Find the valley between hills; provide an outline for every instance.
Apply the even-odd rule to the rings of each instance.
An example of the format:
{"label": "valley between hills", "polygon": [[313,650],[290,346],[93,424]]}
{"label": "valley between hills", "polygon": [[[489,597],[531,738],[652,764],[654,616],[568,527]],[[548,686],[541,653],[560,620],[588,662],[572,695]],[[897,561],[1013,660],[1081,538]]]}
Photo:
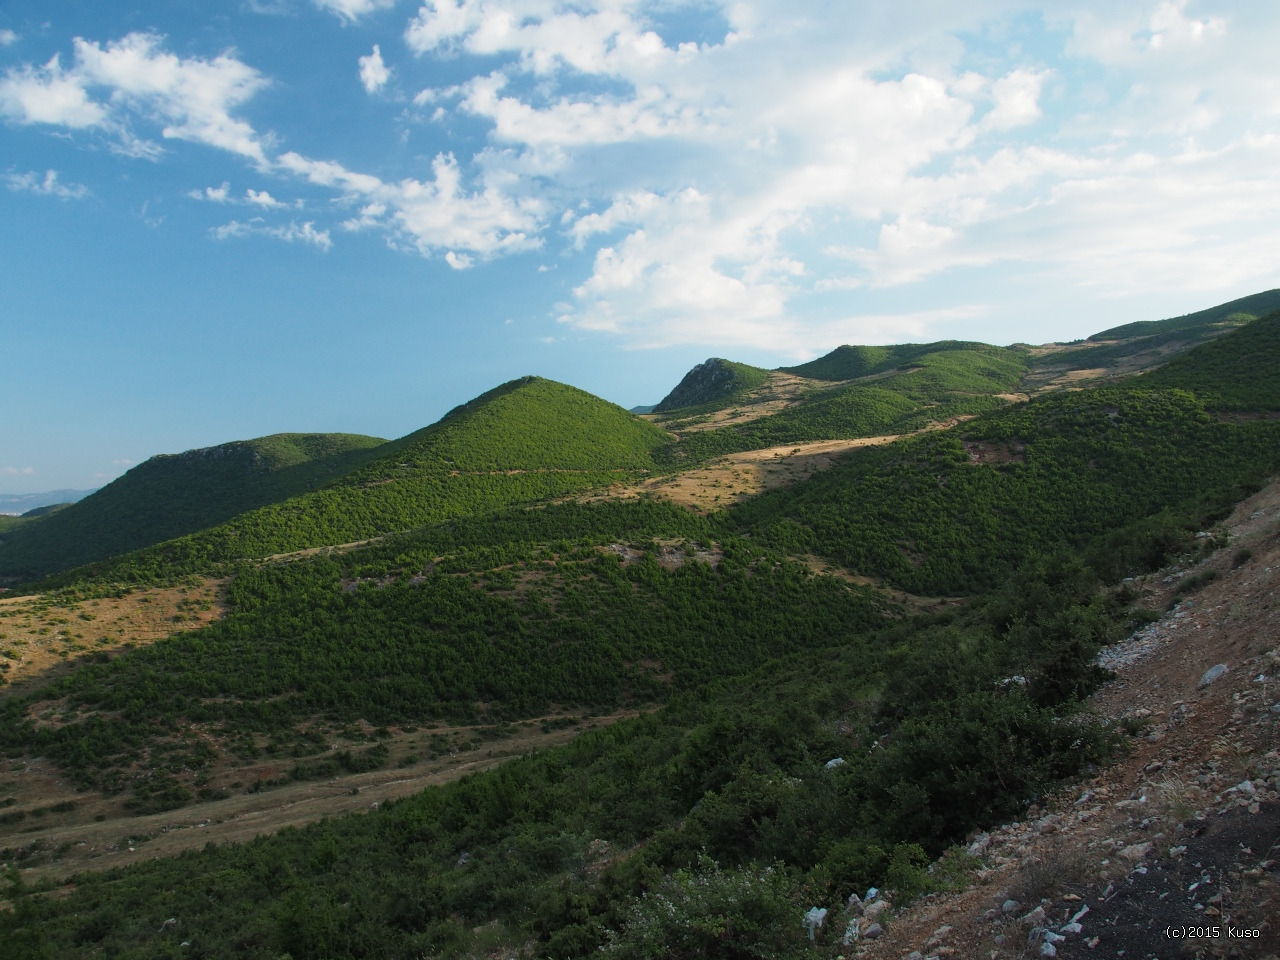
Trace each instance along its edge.
{"label": "valley between hills", "polygon": [[[81,502],[0,526],[0,934],[13,957],[776,957],[1263,956],[1280,950],[1274,919],[1280,817],[1274,571],[1280,559],[1280,290],[1179,318],[1131,323],[1073,344],[995,346],[966,342],[842,347],[806,365],[770,371],[716,358],[698,366],[649,413],[635,415],[567,385],[531,376],[499,386],[403,439],[285,433],[150,460]],[[1244,945],[1219,936],[1176,945],[1149,938],[1181,920],[1227,919],[1260,931]],[[826,920],[807,938],[802,917],[824,908]]]}

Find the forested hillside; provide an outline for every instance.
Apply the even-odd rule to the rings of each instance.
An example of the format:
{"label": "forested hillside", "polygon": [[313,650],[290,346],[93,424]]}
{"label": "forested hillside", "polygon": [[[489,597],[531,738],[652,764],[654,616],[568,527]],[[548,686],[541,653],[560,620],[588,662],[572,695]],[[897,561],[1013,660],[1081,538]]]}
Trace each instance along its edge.
{"label": "forested hillside", "polygon": [[744,364],[736,363],[720,358],[710,358],[692,369],[666,397],[653,408],[653,412],[661,414],[692,407],[714,408],[764,384],[768,376],[767,371]]}
{"label": "forested hillside", "polygon": [[368,461],[385,440],[349,434],[278,434],[272,436],[151,458],[85,499],[13,531],[0,542],[0,578],[29,579],[110,557],[209,527],[256,508],[314,490]]}
{"label": "forested hillside", "polygon": [[740,425],[680,433],[679,440],[660,453],[665,464],[683,466],[735,452],[810,441],[904,433],[956,417],[974,415],[1001,407],[1007,402],[1001,395],[1018,389],[1028,359],[1019,351],[977,344],[940,343],[908,348],[858,348],[852,355],[876,360],[870,364],[847,363],[841,351],[816,362],[824,376],[864,369],[862,380],[805,393],[797,403],[780,411]]}
{"label": "forested hillside", "polygon": [[377,449],[377,456],[320,489],[242,514],[227,523],[113,561],[75,576],[154,578],[208,570],[227,561],[357,541],[522,502],[538,501],[624,480],[654,467],[653,452],[669,441],[666,433],[620,408],[575,388],[531,376],[505,384],[450,412],[437,423]]}
{"label": "forested hillside", "polygon": [[1162,368],[1144,376],[1140,382],[1145,386],[1182,388],[1193,392],[1212,410],[1264,414],[1280,413],[1280,379],[1275,375],[1280,366],[1280,309],[1249,323],[1230,336],[1204,345],[1192,353],[1178,357]]}
{"label": "forested hillside", "polygon": [[971,593],[991,588],[1030,553],[1059,545],[1087,551],[1096,542],[1100,557],[1122,562],[1139,559],[1098,542],[1119,524],[1142,524],[1157,515],[1185,515],[1193,526],[1203,521],[1201,515],[1228,506],[1280,467],[1280,422],[1227,423],[1214,418],[1197,398],[1179,391],[1159,392],[1130,388],[1054,395],[993,413],[955,429],[849,454],[841,466],[820,475],[801,488],[765,494],[731,512],[757,539],[781,549],[821,554],[850,569],[925,594]]}

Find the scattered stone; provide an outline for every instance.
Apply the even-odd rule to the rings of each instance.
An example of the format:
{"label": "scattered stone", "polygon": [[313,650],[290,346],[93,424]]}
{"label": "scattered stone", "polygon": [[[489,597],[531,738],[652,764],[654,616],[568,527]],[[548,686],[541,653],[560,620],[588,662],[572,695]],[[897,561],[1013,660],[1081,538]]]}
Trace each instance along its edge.
{"label": "scattered stone", "polygon": [[887,900],[876,900],[865,907],[863,914],[867,919],[874,920],[890,906]]}
{"label": "scattered stone", "polygon": [[1020,902],[1012,899],[1007,899],[1002,905],[1001,909],[1004,914],[1011,914],[1017,911],[1021,906]]}
{"label": "scattered stone", "polygon": [[860,933],[860,919],[855,917],[848,922],[842,940],[842,945],[847,946],[851,946],[859,939]]}
{"label": "scattered stone", "polygon": [[865,940],[874,940],[879,938],[884,933],[882,926],[878,923],[872,923],[862,935]]}
{"label": "scattered stone", "polygon": [[1145,859],[1152,847],[1152,842],[1146,842],[1127,846],[1119,850],[1119,855],[1123,858],[1132,862],[1136,863]]}
{"label": "scattered stone", "polygon": [[1198,684],[1198,688],[1203,688],[1210,685],[1225,675],[1228,671],[1228,667],[1224,664],[1220,663],[1212,667],[1205,672],[1200,679]]}
{"label": "scattered stone", "polygon": [[832,769],[844,765],[846,761],[841,757],[836,757],[826,762],[823,769]]}

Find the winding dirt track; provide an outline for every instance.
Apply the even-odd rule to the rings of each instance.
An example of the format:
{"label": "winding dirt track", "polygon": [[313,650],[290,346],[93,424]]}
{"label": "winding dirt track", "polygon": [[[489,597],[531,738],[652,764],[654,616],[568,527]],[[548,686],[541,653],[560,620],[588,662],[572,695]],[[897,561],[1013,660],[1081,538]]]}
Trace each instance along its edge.
{"label": "winding dirt track", "polygon": [[[629,711],[582,719],[570,727],[546,731],[538,719],[518,725],[513,736],[480,744],[437,759],[321,781],[295,783],[257,793],[240,793],[224,800],[203,802],[165,813],[139,816],[114,816],[102,821],[82,821],[104,805],[83,804],[73,822],[32,830],[30,817],[22,821],[27,830],[6,829],[0,836],[0,848],[15,849],[37,844],[43,849],[62,853],[21,872],[25,880],[66,879],[83,870],[103,870],[172,855],[210,843],[237,843],[334,816],[367,811],[388,800],[397,799],[495,767],[512,758],[566,742],[585,732],[637,714]],[[64,796],[45,797],[46,802],[81,797],[64,788]],[[405,752],[407,743],[391,744],[392,757]]]}

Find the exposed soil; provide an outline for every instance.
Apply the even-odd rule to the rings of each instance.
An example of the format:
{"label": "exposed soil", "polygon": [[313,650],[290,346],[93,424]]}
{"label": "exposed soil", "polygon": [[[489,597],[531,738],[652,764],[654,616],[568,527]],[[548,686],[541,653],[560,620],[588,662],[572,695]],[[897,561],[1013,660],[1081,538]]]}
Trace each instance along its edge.
{"label": "exposed soil", "polygon": [[[1058,390],[1101,386],[1157,368],[1188,349],[1192,342],[1179,340],[1167,342],[1132,354],[1107,365],[1091,368],[1069,367],[1067,363],[1055,363],[1054,355],[1089,347],[1108,348],[1127,343],[1124,340],[1066,344],[1047,344],[1031,348],[1029,353],[1039,361],[1035,369],[1024,375],[1023,388],[1030,394],[1035,395]],[[1227,332],[1234,327],[1223,327],[1215,336]]]}
{"label": "exposed soil", "polygon": [[970,885],[961,892],[931,896],[896,915],[882,913],[883,937],[832,947],[832,951],[873,960],[957,957],[1005,958],[1038,957],[1273,957],[1280,954],[1280,632],[1280,481],[1240,504],[1224,526],[1230,541],[1196,562],[1133,582],[1148,607],[1166,614],[1100,658],[1118,675],[1092,698],[1097,713],[1129,734],[1127,753],[1117,764],[1032,808],[1027,818],[973,838],[968,850],[977,865]]}
{"label": "exposed soil", "polygon": [[719,510],[762,492],[802,480],[834,465],[841,455],[852,449],[892,442],[898,436],[884,436],[779,446],[729,455],[677,474],[656,477],[636,483],[616,485],[569,499],[588,502],[610,499],[633,499],[645,496],[660,496],[704,514]]}
{"label": "exposed soil", "polygon": [[765,384],[742,395],[732,407],[706,414],[682,417],[679,410],[664,414],[647,414],[642,417],[656,423],[665,429],[682,433],[692,433],[745,423],[780,412],[798,404],[807,394],[836,387],[840,384],[813,380],[772,370]]}
{"label": "exposed soil", "polygon": [[[673,475],[658,476],[638,483],[616,485],[576,499],[586,502],[605,499],[631,499],[643,496],[660,496],[699,512],[708,513],[725,508],[760,493],[810,478],[816,473],[834,466],[845,453],[856,448],[884,445],[899,439],[901,435],[882,436],[781,445],[729,455]],[[932,424],[914,433],[947,429],[973,417],[962,415]]]}

